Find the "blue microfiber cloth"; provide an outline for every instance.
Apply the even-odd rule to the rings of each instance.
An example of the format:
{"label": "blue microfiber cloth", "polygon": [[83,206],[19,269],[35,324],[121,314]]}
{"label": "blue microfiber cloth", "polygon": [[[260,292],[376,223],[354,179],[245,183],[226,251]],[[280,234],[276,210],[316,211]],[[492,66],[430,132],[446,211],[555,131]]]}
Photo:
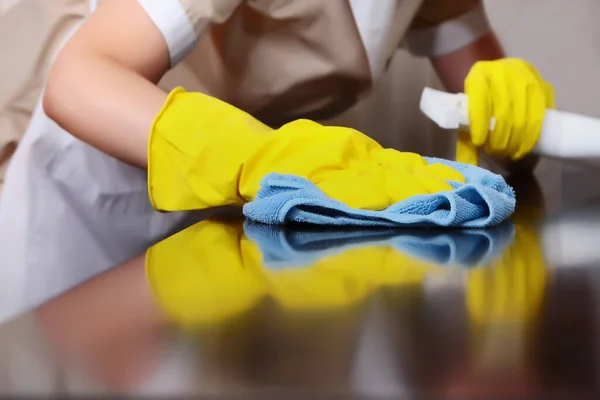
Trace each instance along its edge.
{"label": "blue microfiber cloth", "polygon": [[415,196],[395,204],[382,211],[374,211],[351,208],[340,202],[330,198],[308,180],[294,175],[270,174],[262,179],[260,189],[255,200],[244,205],[243,212],[248,219],[265,224],[276,225],[291,223],[302,223],[337,226],[390,227],[408,226],[413,227],[452,227],[479,228],[497,225],[513,213],[516,203],[514,191],[506,182],[503,177],[478,167],[436,158],[426,158],[430,164],[441,163],[456,169],[465,177],[466,183],[449,181],[454,190],[432,194]]}
{"label": "blue microfiber cloth", "polygon": [[268,225],[246,221],[244,225],[244,232],[247,237],[256,243],[261,251],[265,267],[275,270],[310,266],[320,259],[342,253],[350,249],[372,246],[388,246],[415,259],[431,262],[441,266],[457,266],[465,268],[472,268],[488,264],[504,252],[514,239],[515,229],[510,220],[489,229],[446,230],[400,229],[363,229],[353,230],[331,229],[323,230],[290,228],[283,226]]}

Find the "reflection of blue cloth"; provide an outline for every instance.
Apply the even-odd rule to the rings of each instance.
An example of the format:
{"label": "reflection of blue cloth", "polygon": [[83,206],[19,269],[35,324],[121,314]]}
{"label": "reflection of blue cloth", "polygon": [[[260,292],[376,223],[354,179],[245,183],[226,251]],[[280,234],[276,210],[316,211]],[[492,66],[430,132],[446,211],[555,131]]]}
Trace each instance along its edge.
{"label": "reflection of blue cloth", "polygon": [[312,183],[305,179],[292,175],[270,174],[264,177],[256,199],[244,206],[244,213],[246,217],[257,222],[275,225],[296,222],[323,225],[379,227],[417,226],[472,227],[484,227],[497,225],[513,213],[515,206],[515,196],[513,190],[502,177],[481,168],[440,159],[429,159],[429,163],[442,163],[454,168],[463,174],[467,183],[449,182],[454,190],[434,194],[415,196],[395,204],[382,211],[372,211],[351,208],[328,197]]}
{"label": "reflection of blue cloth", "polygon": [[342,253],[350,249],[374,246],[388,246],[413,258],[434,263],[443,266],[475,267],[487,264],[503,253],[514,237],[514,226],[509,220],[495,227],[486,229],[450,230],[395,229],[347,230],[336,229],[332,230],[300,229],[246,222],[244,228],[246,236],[256,243],[260,248],[265,266],[271,269],[277,269],[308,266],[323,258]]}

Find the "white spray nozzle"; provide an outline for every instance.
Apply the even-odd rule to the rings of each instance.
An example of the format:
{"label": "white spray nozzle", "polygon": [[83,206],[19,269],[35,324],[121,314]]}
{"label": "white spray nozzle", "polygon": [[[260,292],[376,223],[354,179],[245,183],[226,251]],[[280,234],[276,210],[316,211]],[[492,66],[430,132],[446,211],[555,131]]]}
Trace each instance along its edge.
{"label": "white spray nozzle", "polygon": [[[423,91],[420,103],[420,108],[423,113],[440,127],[443,129],[459,129],[468,131],[469,124],[468,107],[468,98],[464,93],[453,94],[425,87]],[[492,118],[490,130],[493,130],[495,121]]]}

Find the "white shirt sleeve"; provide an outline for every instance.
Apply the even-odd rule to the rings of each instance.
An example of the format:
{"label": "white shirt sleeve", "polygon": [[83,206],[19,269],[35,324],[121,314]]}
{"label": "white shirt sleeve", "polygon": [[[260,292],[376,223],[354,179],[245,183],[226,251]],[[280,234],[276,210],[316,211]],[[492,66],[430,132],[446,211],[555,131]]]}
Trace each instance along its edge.
{"label": "white shirt sleeve", "polygon": [[483,6],[479,5],[464,14],[435,26],[428,27],[423,29],[414,29],[408,32],[406,39],[406,44],[410,52],[418,56],[425,56],[432,57],[439,56],[453,52],[474,42],[491,31]]}
{"label": "white shirt sleeve", "polygon": [[237,7],[241,4],[244,0],[137,0],[161,32],[168,46],[172,67],[180,61],[194,49],[200,36],[208,31],[212,25],[222,23],[228,20]]}
{"label": "white shirt sleeve", "polygon": [[171,66],[175,65],[188,54],[192,51],[196,44],[198,37],[182,3],[178,0],[137,0],[160,31],[165,39],[170,54]]}

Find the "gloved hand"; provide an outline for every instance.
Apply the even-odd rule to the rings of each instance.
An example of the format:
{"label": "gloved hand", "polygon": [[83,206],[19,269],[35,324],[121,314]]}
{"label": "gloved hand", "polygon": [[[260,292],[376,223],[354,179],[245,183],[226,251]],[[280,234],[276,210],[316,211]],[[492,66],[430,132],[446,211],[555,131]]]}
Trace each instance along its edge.
{"label": "gloved hand", "polygon": [[464,182],[464,177],[454,169],[441,164],[429,164],[420,155],[383,148],[375,141],[353,129],[338,127],[327,127],[311,121],[301,120],[290,123],[277,130],[272,130],[243,111],[212,97],[198,93],[188,93],[181,89],[175,89],[169,96],[153,125],[150,137],[148,175],[149,195],[154,208],[163,211],[178,211],[230,205],[241,205],[254,199],[260,187],[261,178],[270,173],[293,174],[310,180],[331,197],[355,208],[378,210],[415,195],[451,190],[448,180]]}
{"label": "gloved hand", "polygon": [[173,321],[183,326],[212,325],[217,324],[251,309],[258,301],[267,296],[276,300],[286,310],[318,310],[346,307],[359,302],[376,289],[384,285],[399,285],[418,284],[427,276],[446,273],[450,269],[437,266],[431,262],[417,260],[388,246],[369,246],[353,248],[321,258],[309,265],[272,270],[267,269],[262,262],[262,254],[256,244],[244,235],[241,223],[227,223],[207,219],[157,244],[148,250],[146,256],[146,268],[148,279],[158,302]]}
{"label": "gloved hand", "polygon": [[[490,156],[518,160],[529,154],[538,141],[546,109],[555,107],[554,91],[551,85],[543,80],[538,71],[524,60],[509,58],[492,61],[480,61],[473,66],[465,81],[465,92],[469,99],[470,134],[463,132],[459,133],[459,142],[457,148],[457,161],[472,164],[478,164],[478,155],[477,148],[482,146]],[[495,125],[490,133],[491,118],[495,117]]]}

